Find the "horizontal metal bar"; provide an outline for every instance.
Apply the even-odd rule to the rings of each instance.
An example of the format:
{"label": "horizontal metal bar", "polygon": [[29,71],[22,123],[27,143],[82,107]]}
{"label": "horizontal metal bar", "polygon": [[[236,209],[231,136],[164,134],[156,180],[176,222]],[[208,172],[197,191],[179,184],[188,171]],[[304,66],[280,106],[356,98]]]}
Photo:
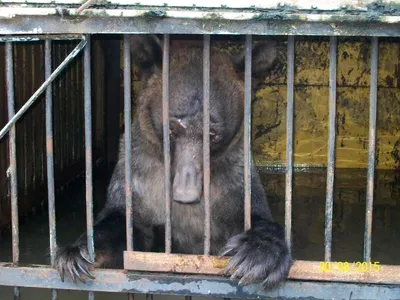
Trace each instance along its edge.
{"label": "horizontal metal bar", "polygon": [[126,251],[124,253],[124,270],[148,271],[182,273],[199,274],[212,274],[210,275],[220,274],[226,266],[229,260],[228,256],[220,258],[214,256],[204,255],[192,255],[170,254],[148,252]]}
{"label": "horizontal metal bar", "polygon": [[[371,26],[371,16],[367,17],[345,16],[336,20],[330,16],[317,15],[320,19],[326,19],[326,21],[315,20],[316,16],[311,14],[308,19],[295,14],[292,20],[286,14],[283,18],[273,19],[278,16],[270,15],[259,15],[247,20],[232,19],[228,22],[221,18],[219,22],[215,22],[215,17],[206,19],[194,18],[160,18],[138,17],[123,18],[119,16],[98,16],[94,14],[87,18],[79,17],[79,23],[75,17],[63,18],[53,15],[49,12],[40,17],[29,15],[15,15],[11,17],[1,16],[7,13],[3,7],[0,11],[0,34],[35,34],[39,33],[54,34],[73,34],[100,33],[104,34],[111,33],[123,34],[134,33],[175,34],[242,34],[265,35],[305,35],[328,36],[400,36],[398,25],[399,20],[391,23],[383,23],[375,22]],[[158,13],[149,11],[147,15],[153,15]],[[93,10],[86,10],[82,13],[89,13]],[[118,12],[113,10],[112,14]],[[46,12],[45,8],[41,12]]]}
{"label": "horizontal metal bar", "polygon": [[[129,0],[110,0],[101,3],[103,7],[112,6],[124,6],[135,7],[152,6],[188,8],[190,9],[194,6],[198,8],[221,9],[221,7],[226,10],[241,9],[241,10],[251,8],[252,11],[259,9],[265,10],[272,9],[282,9],[289,4],[291,9],[302,10],[313,10],[316,12],[337,10],[342,11],[357,11],[361,12],[370,11],[382,11],[382,7],[390,7],[390,4],[395,5],[400,4],[400,0],[385,0],[381,1],[379,6],[375,9],[367,5],[372,1],[364,0],[359,1],[347,0],[338,0],[334,1],[316,0],[311,1],[295,0],[272,0],[268,1],[258,0],[250,0],[245,2],[241,2],[233,0],[182,0],[143,0],[136,2]],[[80,5],[82,1],[80,0],[19,0],[2,0],[3,3],[43,4],[56,3],[61,6],[66,4],[69,5],[73,4]],[[95,1],[87,0],[84,5],[80,6],[81,10],[88,7],[88,4],[96,4]]]}
{"label": "horizontal metal bar", "polygon": [[80,283],[75,284],[70,281],[61,282],[58,272],[50,267],[42,266],[18,267],[5,263],[0,263],[0,285],[9,286],[18,285],[24,287],[46,288],[74,290],[135,293],[189,295],[196,296],[223,297],[249,299],[258,299],[262,297],[281,299],[291,298],[300,299],[311,297],[315,299],[325,299],[329,298],[342,299],[378,299],[382,300],[398,299],[400,294],[400,286],[396,285],[359,284],[327,282],[298,282],[290,280],[275,289],[266,291],[258,285],[238,286],[236,281],[221,277],[189,276],[182,276],[159,274],[148,274],[129,272],[122,270],[97,269],[93,273],[96,279],[86,284]]}
{"label": "horizontal metal bar", "polygon": [[[378,263],[354,262],[333,262],[303,261],[297,260],[290,270],[288,278],[292,279],[301,280],[335,281],[344,282],[381,283],[390,284],[400,284],[400,266],[388,265],[382,265]],[[221,274],[230,259],[227,257],[220,258],[215,256],[187,255],[144,252],[136,252],[124,251],[124,269],[136,271],[157,272],[185,273],[190,274],[217,275]]]}
{"label": "horizontal metal bar", "polygon": [[[373,21],[376,23],[399,23],[400,17],[399,13],[394,9],[389,13],[355,12],[348,11],[330,12],[322,12],[316,13],[309,10],[298,11],[280,8],[267,10],[257,10],[253,9],[247,10],[242,9],[238,10],[227,10],[223,8],[215,9],[186,9],[169,7],[163,6],[159,7],[147,6],[122,8],[124,7],[113,8],[109,7],[99,9],[95,8],[86,9],[82,12],[78,12],[73,8],[64,6],[61,14],[68,15],[71,20],[79,16],[88,16],[92,17],[99,16],[110,18],[110,17],[129,18],[152,17],[190,19],[215,19],[216,17],[220,20],[252,20],[256,19],[277,20],[278,17],[281,20],[300,20],[310,22],[350,22],[354,23],[365,22],[369,23]],[[0,17],[7,18],[12,18],[16,16],[60,16],[60,7],[44,7],[38,8],[34,6],[28,7],[5,6],[0,13]],[[36,33],[41,33],[39,28],[35,28]]]}
{"label": "horizontal metal bar", "polygon": [[49,84],[51,84],[58,75],[75,57],[85,46],[87,42],[84,38],[72,51],[64,60],[54,71],[36,91],[24,105],[20,109],[8,122],[3,128],[0,132],[0,139],[4,137],[4,135],[8,132],[12,125],[19,120],[22,116],[44,91],[45,91]]}
{"label": "horizontal metal bar", "polygon": [[65,35],[28,35],[8,36],[0,36],[0,42],[28,42],[44,40],[80,40],[82,39],[82,35],[71,34],[67,34]]}

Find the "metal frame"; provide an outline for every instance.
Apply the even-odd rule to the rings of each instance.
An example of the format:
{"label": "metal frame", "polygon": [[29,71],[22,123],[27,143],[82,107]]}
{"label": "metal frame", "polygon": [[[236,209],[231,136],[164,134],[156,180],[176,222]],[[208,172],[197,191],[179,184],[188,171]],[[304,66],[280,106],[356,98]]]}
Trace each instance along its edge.
{"label": "metal frame", "polygon": [[[0,42],[6,42],[6,68],[9,121],[0,132],[0,139],[9,131],[11,185],[12,189],[13,264],[0,263],[0,285],[54,288],[52,298],[57,299],[56,289],[75,289],[80,290],[137,293],[149,293],[249,298],[270,297],[307,297],[311,295],[317,299],[324,299],[328,294],[340,298],[393,299],[400,297],[400,266],[382,266],[382,272],[373,276],[353,272],[345,275],[333,272],[325,275],[318,272],[319,262],[296,262],[291,270],[288,281],[276,290],[264,291],[254,285],[242,287],[227,279],[216,276],[226,262],[210,256],[210,224],[209,185],[210,181],[209,124],[210,34],[246,34],[245,75],[245,111],[244,146],[246,154],[250,153],[251,71],[251,51],[252,35],[288,35],[287,132],[287,147],[285,219],[287,241],[291,246],[291,215],[293,160],[294,43],[295,35],[308,35],[331,36],[330,59],[329,130],[325,238],[325,261],[331,261],[335,142],[336,72],[337,36],[343,35],[362,36],[372,36],[370,109],[368,183],[364,252],[364,260],[370,263],[377,99],[378,36],[400,36],[400,15],[379,15],[373,24],[366,22],[371,20],[363,13],[348,16],[337,14],[288,13],[284,20],[275,20],[281,14],[274,11],[236,11],[230,12],[220,9],[193,11],[169,8],[159,9],[160,15],[169,14],[167,18],[149,17],[149,13],[157,11],[153,8],[101,10],[97,9],[86,9],[79,15],[71,8],[64,8],[63,13],[66,17],[59,18],[57,8],[40,9],[33,7],[15,9],[7,6],[0,11],[0,34],[7,35],[0,38]],[[61,282],[55,270],[45,266],[18,267],[19,255],[18,230],[18,205],[16,180],[15,123],[35,101],[42,92],[46,91],[46,140],[48,183],[50,241],[51,264],[54,265],[56,234],[54,196],[52,108],[51,84],[61,70],[84,48],[86,185],[87,237],[90,258],[94,259],[93,230],[92,159],[91,126],[91,95],[90,36],[76,36],[77,33],[164,33],[163,62],[163,122],[165,169],[166,241],[166,254],[157,254],[166,259],[164,266],[144,264],[144,271],[192,273],[189,269],[173,268],[176,256],[171,253],[171,222],[169,130],[168,114],[169,98],[169,33],[204,34],[203,69],[204,87],[204,114],[203,141],[204,149],[205,237],[204,256],[200,262],[203,272],[212,276],[193,275],[185,276],[143,273],[104,269],[95,271],[96,280],[86,285]],[[13,109],[14,96],[13,91],[12,43],[45,39],[45,68],[46,80],[21,109],[15,115]],[[127,236],[126,268],[136,258],[135,270],[140,271],[140,263],[154,256],[140,257],[133,252],[132,223],[132,208],[130,155],[131,130],[130,126],[131,96],[130,88],[131,78],[129,36],[124,36],[125,155]],[[83,39],[60,65],[51,74],[51,39]],[[245,229],[250,228],[251,156],[245,155]],[[178,258],[193,262],[196,258],[184,256]],[[209,13],[219,13],[216,19],[207,18]],[[210,260],[218,263],[218,267],[210,267]],[[19,299],[19,289],[15,287],[15,299]],[[41,35],[36,33],[59,34],[55,36]],[[25,34],[29,36],[7,36],[11,34]],[[90,292],[89,299],[94,299],[94,293]]]}

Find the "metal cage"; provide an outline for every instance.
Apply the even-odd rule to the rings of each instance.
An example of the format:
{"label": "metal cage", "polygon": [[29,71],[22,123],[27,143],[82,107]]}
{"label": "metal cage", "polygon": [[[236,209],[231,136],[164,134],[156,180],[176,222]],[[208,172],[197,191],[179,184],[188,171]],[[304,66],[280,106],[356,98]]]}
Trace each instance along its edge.
{"label": "metal cage", "polygon": [[[169,34],[200,34],[204,36],[203,72],[204,132],[209,130],[210,35],[219,34],[245,35],[245,140],[245,229],[250,227],[250,182],[251,78],[251,55],[252,35],[287,35],[287,136],[285,202],[285,231],[288,244],[291,245],[291,232],[293,168],[294,61],[295,39],[297,35],[330,36],[329,95],[329,128],[325,223],[325,261],[331,263],[333,199],[335,167],[337,36],[363,36],[371,38],[371,69],[369,121],[369,150],[364,242],[364,261],[371,264],[371,240],[374,181],[377,103],[378,37],[400,37],[400,1],[365,1],[361,4],[348,0],[330,2],[322,1],[292,1],[288,3],[253,1],[244,7],[231,1],[217,3],[209,1],[188,3],[178,1],[145,1],[134,5],[127,1],[109,1],[104,4],[86,3],[80,7],[80,1],[41,1],[29,0],[22,4],[11,1],[0,1],[0,41],[6,43],[5,59],[9,121],[0,132],[0,139],[8,134],[10,167],[9,174],[11,181],[13,262],[0,262],[0,285],[15,286],[15,299],[19,299],[19,287],[53,288],[53,299],[57,299],[57,289],[90,290],[89,299],[94,299],[93,291],[244,298],[248,299],[266,297],[288,299],[313,297],[317,299],[334,298],[400,299],[400,266],[382,265],[379,273],[319,273],[320,262],[296,261],[290,272],[288,281],[277,290],[263,291],[254,286],[241,287],[227,279],[217,276],[226,261],[221,258],[217,267],[212,262],[216,258],[208,256],[210,249],[210,169],[209,136],[205,133],[203,142],[204,150],[205,247],[203,257],[171,254],[171,222],[169,130],[168,114],[169,96],[168,76],[169,52]],[[128,34],[164,34],[163,61],[163,122],[165,169],[166,240],[166,253],[133,253],[131,177],[129,147],[125,147],[126,208],[127,222],[127,250],[124,254],[125,270],[96,269],[96,280],[85,285],[61,281],[52,266],[19,266],[18,202],[16,174],[16,137],[15,124],[42,93],[46,93],[46,145],[48,200],[51,260],[53,265],[56,248],[55,199],[53,165],[52,82],[74,58],[79,52],[84,51],[84,92],[87,236],[90,258],[94,256],[93,229],[91,86],[91,34],[124,34],[124,109],[126,146],[131,144],[131,66]],[[14,111],[13,43],[45,39],[44,63],[46,80],[18,112]],[[51,44],[54,39],[79,39],[76,47],[54,71],[51,65]],[[178,265],[177,260],[186,260],[187,264]]]}

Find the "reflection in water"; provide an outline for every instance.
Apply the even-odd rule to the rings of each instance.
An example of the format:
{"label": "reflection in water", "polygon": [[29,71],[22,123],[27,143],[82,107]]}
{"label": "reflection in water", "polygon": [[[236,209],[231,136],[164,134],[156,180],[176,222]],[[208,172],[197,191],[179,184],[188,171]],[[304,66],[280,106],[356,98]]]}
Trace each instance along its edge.
{"label": "reflection in water", "polygon": [[[332,259],[336,261],[362,261],[365,212],[366,170],[342,170],[336,170],[335,182]],[[313,260],[324,260],[324,226],[326,183],[325,170],[310,172],[294,172],[293,201],[293,254],[296,259]],[[400,257],[397,252],[400,247],[400,216],[399,199],[400,189],[399,180],[400,174],[394,171],[377,170],[376,175],[372,243],[372,261],[378,261],[382,264],[393,264],[400,265]],[[72,188],[68,188],[63,194],[57,197],[57,243],[65,244],[76,239],[85,228],[85,201],[84,184],[75,184]],[[20,261],[24,263],[45,264],[49,261],[43,253],[48,253],[49,242],[47,208],[45,207],[27,220],[21,220],[20,229]],[[262,171],[261,176],[267,192],[272,212],[279,223],[284,224],[284,194],[285,174],[267,171]],[[49,290],[41,289],[29,289],[23,288],[21,298],[30,300],[51,299],[51,294]],[[98,179],[94,184],[95,214],[104,204],[105,186],[104,180]],[[0,249],[0,261],[11,261],[11,237],[8,232],[1,240]],[[87,292],[59,291],[59,299],[78,300],[87,299]],[[95,299],[127,299],[126,295],[98,293]],[[0,287],[1,300],[13,299],[12,288]],[[155,296],[154,300],[163,299],[184,299],[184,297],[177,297]],[[135,299],[145,299],[144,295],[137,295]],[[193,296],[194,300],[202,299]]]}

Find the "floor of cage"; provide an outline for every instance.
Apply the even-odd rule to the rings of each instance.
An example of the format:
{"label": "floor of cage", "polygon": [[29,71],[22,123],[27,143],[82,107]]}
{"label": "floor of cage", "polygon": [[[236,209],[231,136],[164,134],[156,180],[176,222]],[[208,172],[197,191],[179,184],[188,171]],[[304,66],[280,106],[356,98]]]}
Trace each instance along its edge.
{"label": "floor of cage", "polygon": [[[332,260],[345,262],[362,261],[363,253],[363,242],[365,210],[366,170],[342,170],[336,171],[334,204]],[[324,171],[315,170],[311,172],[294,172],[293,201],[293,254],[296,259],[307,260],[324,260],[324,230],[326,175]],[[378,170],[376,174],[376,193],[374,203],[374,211],[372,245],[372,261],[377,261],[383,264],[400,265],[400,258],[397,251],[400,247],[400,242],[396,237],[400,236],[400,212],[399,208],[400,182],[396,171]],[[57,240],[59,244],[65,244],[74,240],[85,228],[85,194],[83,182],[76,182],[57,197],[56,209],[57,225]],[[48,229],[47,206],[20,224],[20,262],[26,264],[46,264],[48,260]],[[272,173],[265,170],[261,172],[261,177],[268,195],[272,211],[279,223],[284,224],[284,191],[285,175],[281,173]],[[105,198],[106,179],[99,177],[94,181],[94,193],[95,213],[101,208]],[[42,289],[22,288],[23,299],[51,299],[51,291]],[[7,233],[1,238],[0,249],[0,261],[11,261],[11,236]],[[87,292],[65,291],[59,291],[59,299],[87,299]],[[13,299],[13,288],[0,287],[1,299]],[[110,297],[108,293],[98,293],[95,299],[106,299]],[[126,299],[126,295],[112,295],[115,300]],[[145,295],[139,295],[134,299],[145,299]],[[155,296],[155,299],[166,299],[166,296]],[[184,299],[184,297],[172,297],[169,299]],[[192,299],[201,299],[199,296]]]}

